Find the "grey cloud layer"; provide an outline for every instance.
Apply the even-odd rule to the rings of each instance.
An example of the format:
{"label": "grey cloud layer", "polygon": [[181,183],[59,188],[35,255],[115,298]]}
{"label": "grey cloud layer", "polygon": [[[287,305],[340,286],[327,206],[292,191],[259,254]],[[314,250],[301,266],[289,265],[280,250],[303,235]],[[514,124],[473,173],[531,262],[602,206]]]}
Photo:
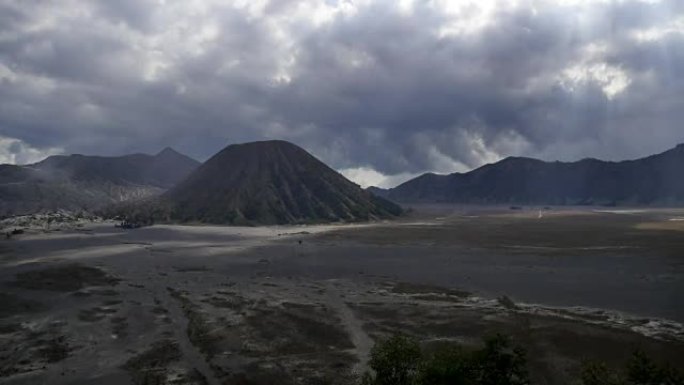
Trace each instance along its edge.
{"label": "grey cloud layer", "polygon": [[0,135],[37,149],[62,149],[66,152],[102,153],[149,152],[170,145],[203,159],[228,143],[278,137],[299,143],[338,169],[371,168],[385,175],[431,171],[447,172],[463,170],[509,155],[526,155],[554,159],[571,159],[589,156],[617,159],[657,152],[684,140],[684,9],[680,2],[599,1],[562,5],[552,1],[524,1],[518,6],[479,1],[455,11],[434,1],[403,6],[395,1],[342,2],[310,1],[235,2],[187,1],[60,1],[10,1],[0,3]]}

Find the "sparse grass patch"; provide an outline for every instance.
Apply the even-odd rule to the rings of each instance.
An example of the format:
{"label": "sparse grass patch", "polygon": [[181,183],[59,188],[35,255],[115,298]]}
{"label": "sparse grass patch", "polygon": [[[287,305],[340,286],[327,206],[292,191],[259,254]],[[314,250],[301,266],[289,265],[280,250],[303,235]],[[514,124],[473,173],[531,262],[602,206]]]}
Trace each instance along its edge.
{"label": "sparse grass patch", "polygon": [[35,312],[42,310],[45,306],[39,302],[22,298],[11,294],[0,292],[0,319],[10,316],[18,314]]}
{"label": "sparse grass patch", "polygon": [[65,336],[61,336],[48,340],[43,347],[39,350],[40,354],[44,359],[48,363],[53,363],[58,362],[63,360],[67,357],[70,350],[67,342]]}
{"label": "sparse grass patch", "polygon": [[170,340],[164,340],[154,343],[150,349],[128,360],[122,367],[124,370],[128,371],[132,378],[134,384],[139,385],[150,385],[165,384],[167,379],[168,365],[173,362],[179,361],[182,355],[177,343]]}
{"label": "sparse grass patch", "polygon": [[453,296],[463,298],[468,297],[472,294],[464,290],[460,290],[433,285],[422,284],[403,282],[395,284],[392,288],[392,292],[397,294],[420,295],[432,295],[436,294],[440,295]]}
{"label": "sparse grass patch", "polygon": [[107,274],[103,271],[97,268],[75,264],[69,265],[53,267],[40,270],[35,270],[17,274],[16,279],[13,283],[13,285],[21,288],[35,290],[44,290],[66,292],[76,291],[88,286],[115,286],[120,280]]}

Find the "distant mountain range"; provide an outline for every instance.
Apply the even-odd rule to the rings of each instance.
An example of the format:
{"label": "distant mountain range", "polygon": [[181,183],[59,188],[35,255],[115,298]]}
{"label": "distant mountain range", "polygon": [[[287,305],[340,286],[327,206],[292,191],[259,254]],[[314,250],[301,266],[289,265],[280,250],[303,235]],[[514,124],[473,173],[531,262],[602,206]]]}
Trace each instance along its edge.
{"label": "distant mountain range", "polygon": [[137,154],[115,157],[75,155],[65,156],[52,156],[38,163],[23,166],[9,165],[0,165],[0,216],[27,214],[44,211],[65,210],[94,210],[113,203],[140,199],[161,194],[186,177],[198,167],[200,163],[167,147],[156,155]]}
{"label": "distant mountain range", "polygon": [[439,175],[428,173],[388,190],[371,187],[365,191],[296,145],[282,141],[263,141],[228,146],[203,164],[168,148],[155,155],[136,154],[116,157],[74,155],[50,157],[31,166],[0,165],[0,217],[59,210],[100,212],[109,215],[120,214],[143,221],[153,220],[231,224],[274,224],[364,220],[394,217],[402,212],[399,206],[390,202],[540,205],[684,205],[684,144],[663,153],[636,160],[614,162],[586,159],[576,162],[546,162],[529,158],[511,157],[466,173]]}
{"label": "distant mountain range", "polygon": [[412,203],[518,204],[523,205],[535,204],[554,205],[684,205],[684,143],[671,150],[641,159],[616,162],[587,159],[575,162],[546,162],[530,158],[510,157],[496,163],[483,166],[470,172],[441,175],[427,173],[391,189],[369,188],[370,192],[397,202]]}
{"label": "distant mountain range", "polygon": [[147,217],[169,221],[214,223],[219,224],[277,224],[343,221],[356,221],[394,217],[402,212],[399,206],[365,191],[296,145],[283,141],[264,141],[242,144],[230,145],[203,164],[186,179],[165,193],[160,198],[142,205],[131,205],[123,212],[143,220]]}

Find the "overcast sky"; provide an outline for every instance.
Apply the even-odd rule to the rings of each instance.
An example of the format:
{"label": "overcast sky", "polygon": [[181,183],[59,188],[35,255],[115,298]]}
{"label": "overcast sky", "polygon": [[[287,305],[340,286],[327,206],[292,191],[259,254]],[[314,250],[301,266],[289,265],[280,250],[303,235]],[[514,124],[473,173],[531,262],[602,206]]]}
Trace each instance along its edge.
{"label": "overcast sky", "polygon": [[389,186],[426,171],[445,173],[468,170],[510,155],[566,160],[594,157],[613,160],[638,157],[663,151],[684,140],[684,0],[619,1],[593,0],[486,1],[482,0],[294,1],[134,0],[100,1],[0,0],[0,163],[30,163],[55,152],[115,155],[136,152],[154,153],[169,145],[202,161],[230,143],[280,138],[297,143],[358,183]]}

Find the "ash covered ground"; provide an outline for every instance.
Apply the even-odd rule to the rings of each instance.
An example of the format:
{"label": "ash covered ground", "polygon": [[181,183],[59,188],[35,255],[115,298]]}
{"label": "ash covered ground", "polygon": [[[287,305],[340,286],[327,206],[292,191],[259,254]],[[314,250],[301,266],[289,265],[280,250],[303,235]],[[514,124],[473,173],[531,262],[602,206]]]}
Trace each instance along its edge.
{"label": "ash covered ground", "polygon": [[377,339],[399,332],[417,337],[424,345],[444,340],[477,345],[483,335],[505,332],[527,349],[533,383],[562,385],[575,375],[583,359],[599,359],[618,366],[636,347],[675,365],[684,365],[684,211],[671,209],[605,210],[578,209],[536,210],[422,205],[400,221],[349,225],[268,227],[258,228],[162,225],[133,230],[116,229],[113,223],[78,222],[78,226],[28,226],[24,232],[0,243],[0,383],[7,384],[165,384],[354,384],[365,369],[370,350]]}

